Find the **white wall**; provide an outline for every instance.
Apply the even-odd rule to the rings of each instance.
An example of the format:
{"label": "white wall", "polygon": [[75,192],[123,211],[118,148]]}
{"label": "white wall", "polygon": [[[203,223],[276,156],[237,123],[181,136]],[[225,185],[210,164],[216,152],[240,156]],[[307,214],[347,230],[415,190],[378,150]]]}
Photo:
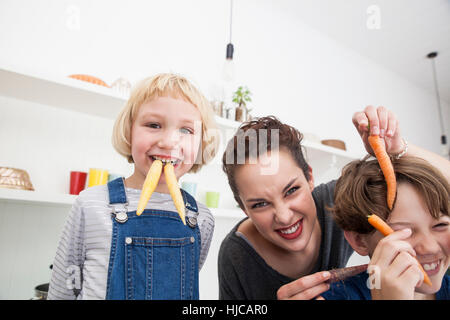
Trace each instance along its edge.
{"label": "white wall", "polygon": [[[89,73],[111,83],[121,75],[125,75],[133,82],[154,72],[171,71],[185,74],[195,81],[210,98],[220,75],[229,33],[229,2],[225,0],[111,1],[49,1],[3,0],[0,4],[0,63],[51,75],[67,75],[73,73]],[[404,134],[412,142],[440,153],[438,116],[434,95],[414,86],[409,82],[308,27],[295,17],[295,7],[292,0],[271,1],[251,0],[234,0],[233,38],[237,79],[233,88],[240,84],[248,85],[254,94],[255,115],[273,114],[305,131],[315,132],[324,138],[340,138],[346,141],[350,149],[362,150],[350,121],[352,113],[368,104],[385,105],[398,114]],[[448,103],[443,103],[447,128],[450,120]],[[75,10],[79,11],[79,30],[74,16]]]}
{"label": "white wall", "polygon": [[[1,0],[0,5],[0,65],[50,76],[64,76],[75,73],[86,73],[99,77],[110,84],[120,76],[125,76],[133,82],[156,72],[170,71],[184,74],[194,81],[209,98],[216,98],[229,31],[229,2],[224,0],[114,1],[49,1]],[[386,106],[398,115],[403,134],[410,142],[436,152],[440,152],[438,115],[433,94],[420,89],[404,79],[339,44],[302,23],[291,9],[293,1],[234,0],[233,36],[237,77],[231,88],[246,84],[253,93],[255,116],[273,114],[304,132],[312,132],[323,138],[337,138],[345,141],[350,152],[362,154],[363,149],[358,136],[351,123],[352,114],[369,104]],[[39,187],[62,190],[67,187],[68,177],[61,178],[67,171],[92,167],[104,167],[127,174],[131,168],[109,145],[112,121],[0,97],[0,165],[27,168],[30,158],[42,165],[42,170],[34,170],[33,182]],[[220,241],[233,224],[217,220],[215,239],[206,265],[201,274],[204,283],[216,283],[215,272],[217,252]],[[202,298],[215,298],[214,286],[209,289],[202,285]],[[52,168],[60,178],[56,180],[46,179]],[[79,29],[73,22],[73,13],[79,10]],[[78,128],[81,132],[74,143],[72,131]],[[443,103],[446,120],[450,119],[447,103]],[[54,228],[46,231],[56,233],[60,232]],[[89,144],[81,143],[88,138]]]}

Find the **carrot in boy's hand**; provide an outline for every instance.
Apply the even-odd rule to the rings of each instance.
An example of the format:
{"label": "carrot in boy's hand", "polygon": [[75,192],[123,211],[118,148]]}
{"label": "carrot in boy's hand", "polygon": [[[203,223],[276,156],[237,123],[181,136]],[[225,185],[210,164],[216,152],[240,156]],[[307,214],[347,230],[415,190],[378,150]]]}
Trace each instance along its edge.
{"label": "carrot in boy's hand", "polygon": [[396,178],[392,164],[392,163],[385,149],[384,143],[381,138],[377,135],[371,135],[368,137],[368,141],[375,154],[386,181],[387,187],[387,203],[390,210],[392,210],[393,205],[396,195],[396,188],[397,190],[396,182]]}
{"label": "carrot in boy's hand", "polygon": [[362,272],[367,270],[368,264],[365,264],[361,265],[348,267],[329,270],[330,274],[331,274],[330,278],[326,281],[324,282],[330,284],[338,281],[342,281],[349,277],[355,276],[356,275]]}
{"label": "carrot in boy's hand", "polygon": [[[385,236],[386,236],[394,232],[394,230],[384,221],[381,218],[374,214],[368,216],[368,221],[374,228],[380,232]],[[432,284],[431,280],[430,279],[420,263],[417,260],[418,264],[418,265],[424,276],[424,283],[425,283],[431,286]]]}

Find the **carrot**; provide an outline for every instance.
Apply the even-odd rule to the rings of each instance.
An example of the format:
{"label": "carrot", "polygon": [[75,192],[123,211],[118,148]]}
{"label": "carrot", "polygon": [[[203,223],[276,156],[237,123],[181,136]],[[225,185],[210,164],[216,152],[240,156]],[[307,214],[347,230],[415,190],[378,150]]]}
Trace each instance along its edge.
{"label": "carrot", "polygon": [[173,200],[178,213],[184,225],[186,225],[185,216],[185,207],[184,202],[178,183],[177,179],[175,174],[173,165],[171,163],[167,163],[164,167],[164,172],[167,185],[171,196]]}
{"label": "carrot", "polygon": [[80,74],[75,74],[67,76],[74,79],[75,79],[92,83],[98,85],[104,86],[109,88],[110,86],[106,84],[103,80],[100,79],[90,75]]}
{"label": "carrot", "polygon": [[136,214],[139,216],[141,215],[147,204],[159,181],[162,170],[162,160],[155,160],[152,164],[149,170],[145,179],[140,197]]}
{"label": "carrot", "polygon": [[396,195],[396,179],[392,163],[387,153],[383,142],[378,135],[371,135],[368,137],[368,141],[375,154],[386,181],[387,187],[387,203],[390,210],[392,210],[393,205]]}
{"label": "carrot", "polygon": [[368,222],[377,230],[383,234],[383,236],[386,236],[394,232],[394,230],[384,221],[378,216],[374,214],[368,216]]}
{"label": "carrot", "polygon": [[[386,236],[394,232],[394,230],[384,221],[381,218],[374,214],[368,216],[368,221],[374,228],[380,232],[385,236]],[[430,279],[420,263],[417,260],[418,264],[418,265],[424,276],[424,283],[425,283],[431,286],[432,284],[431,280]]]}
{"label": "carrot", "polygon": [[356,275],[367,270],[368,264],[365,264],[361,265],[348,267],[329,270],[330,274],[331,274],[330,278],[326,281],[324,282],[330,284],[338,281],[342,281],[348,278]]}

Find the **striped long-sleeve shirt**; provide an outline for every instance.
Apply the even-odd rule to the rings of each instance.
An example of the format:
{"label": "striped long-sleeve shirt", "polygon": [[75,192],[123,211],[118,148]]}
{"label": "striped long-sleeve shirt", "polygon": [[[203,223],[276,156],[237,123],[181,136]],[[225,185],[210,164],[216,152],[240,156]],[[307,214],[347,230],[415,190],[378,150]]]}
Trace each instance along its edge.
{"label": "striped long-sleeve shirt", "polygon": [[[109,207],[109,198],[107,186],[103,185],[89,188],[81,192],[74,202],[62,233],[55,257],[48,295],[48,299],[105,299],[109,259],[110,253],[112,233],[111,206]],[[199,213],[197,219],[201,236],[201,248],[199,266],[203,265],[209,250],[214,229],[214,219],[207,206],[197,202]],[[177,211],[169,194],[154,192],[146,208]],[[136,210],[141,190],[126,188],[129,211]]]}

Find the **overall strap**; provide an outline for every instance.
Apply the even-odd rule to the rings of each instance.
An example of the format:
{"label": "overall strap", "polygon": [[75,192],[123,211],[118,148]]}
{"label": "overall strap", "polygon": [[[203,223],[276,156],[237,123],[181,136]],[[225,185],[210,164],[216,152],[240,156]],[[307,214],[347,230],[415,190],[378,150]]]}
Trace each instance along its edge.
{"label": "overall strap", "polygon": [[182,189],[180,189],[182,194],[185,206],[187,210],[186,215],[186,219],[187,225],[192,228],[197,228],[197,232],[198,230],[198,223],[197,218],[199,214],[198,209],[197,203],[193,196],[192,197],[189,193]]}
{"label": "overall strap", "polygon": [[192,196],[186,191],[180,188],[186,208],[191,211],[198,212],[198,208],[197,203],[193,196]]}
{"label": "overall strap", "polygon": [[127,201],[124,183],[122,177],[116,179],[109,182],[107,186],[108,186],[109,198],[109,204],[125,203],[126,205]]}

